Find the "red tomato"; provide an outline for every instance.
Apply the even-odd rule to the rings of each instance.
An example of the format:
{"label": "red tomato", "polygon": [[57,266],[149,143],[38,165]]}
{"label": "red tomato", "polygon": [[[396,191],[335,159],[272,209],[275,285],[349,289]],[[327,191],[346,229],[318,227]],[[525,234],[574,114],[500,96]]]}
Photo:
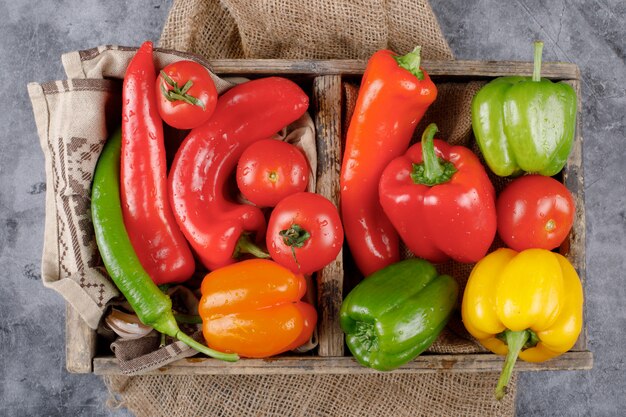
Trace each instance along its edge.
{"label": "red tomato", "polygon": [[327,199],[320,195],[307,192],[301,192],[289,196],[281,201],[273,210],[269,221],[266,238],[266,244],[270,254],[276,262],[297,273],[308,274],[321,269],[334,260],[340,251],[343,243],[344,234],[337,208]]}
{"label": "red tomato", "polygon": [[180,129],[190,129],[200,126],[208,120],[215,110],[217,99],[217,93],[215,85],[208,71],[204,66],[192,61],[179,61],[168,65],[161,71],[156,81],[158,94],[157,104],[160,115],[164,122],[173,127]]}
{"label": "red tomato", "polygon": [[286,197],[292,194],[304,191],[308,185],[309,170],[307,161],[303,153],[293,145],[278,140],[266,139],[254,143],[247,148],[239,159],[236,177],[238,186],[245,198],[260,207],[273,207]]}
{"label": "red tomato", "polygon": [[552,178],[539,175],[527,175],[514,180],[506,186],[498,198],[497,208],[498,233],[507,246],[515,250],[520,251],[531,248],[553,249],[559,246],[566,238],[573,224],[575,209],[574,201],[570,193],[563,184]]}

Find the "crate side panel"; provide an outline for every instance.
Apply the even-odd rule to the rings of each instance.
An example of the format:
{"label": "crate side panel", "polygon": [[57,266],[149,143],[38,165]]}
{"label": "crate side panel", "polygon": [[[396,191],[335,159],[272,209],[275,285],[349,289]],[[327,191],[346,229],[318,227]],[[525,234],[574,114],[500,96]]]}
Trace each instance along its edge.
{"label": "crate side panel", "polygon": [[[317,156],[317,193],[329,199],[337,208],[339,204],[339,179],[341,164],[341,77],[337,75],[326,75],[317,77],[313,80],[313,108],[315,113],[314,118],[316,130]],[[339,311],[342,301],[343,275],[344,271],[342,250],[336,259],[317,273],[318,303],[318,336],[319,342],[318,355],[323,356],[343,356],[343,334],[339,325]]]}

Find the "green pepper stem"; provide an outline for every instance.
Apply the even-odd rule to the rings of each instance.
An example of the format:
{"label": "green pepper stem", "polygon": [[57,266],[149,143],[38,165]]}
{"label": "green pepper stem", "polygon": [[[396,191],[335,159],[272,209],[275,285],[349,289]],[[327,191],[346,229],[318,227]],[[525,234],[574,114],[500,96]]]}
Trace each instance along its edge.
{"label": "green pepper stem", "polygon": [[420,80],[424,80],[424,75],[422,70],[420,69],[421,57],[421,46],[416,46],[413,50],[405,55],[399,56],[394,56],[394,58],[400,67],[405,69],[408,71]]}
{"label": "green pepper stem", "polygon": [[505,361],[504,366],[497,384],[495,392],[495,396],[497,400],[501,400],[505,395],[507,391],[507,386],[511,378],[513,369],[519,354],[523,347],[524,347],[531,336],[529,330],[517,331],[506,330],[504,333],[506,343],[508,347],[508,352]]}
{"label": "green pepper stem", "polygon": [[440,160],[435,153],[434,141],[434,137],[438,130],[436,124],[432,123],[426,127],[421,140],[422,156],[423,162],[420,164],[413,164],[413,169],[411,176],[414,183],[430,186],[441,184],[449,181],[457,170],[451,162]]}
{"label": "green pepper stem", "polygon": [[249,238],[249,234],[242,234],[239,239],[236,246],[233,254],[233,258],[238,258],[240,254],[245,253],[251,254],[256,257],[265,259],[270,258],[270,255],[252,242]]}
{"label": "green pepper stem", "polygon": [[240,357],[235,353],[231,354],[217,351],[206,346],[198,342],[186,334],[179,330],[176,334],[176,338],[190,347],[213,358],[218,359],[225,361],[232,362],[236,362]]}
{"label": "green pepper stem", "polygon": [[210,357],[230,362],[238,361],[239,357],[235,352],[231,354],[217,351],[206,346],[198,342],[180,330],[174,316],[173,312],[170,309],[169,311],[165,311],[152,323],[145,323],[151,325],[156,330],[171,337],[175,338],[180,341],[199,352],[203,353]]}
{"label": "green pepper stem", "polygon": [[421,142],[422,151],[424,167],[424,174],[427,179],[432,182],[443,174],[443,169],[437,158],[434,147],[434,137],[438,130],[437,125],[433,123],[428,125],[423,134]]}
{"label": "green pepper stem", "polygon": [[542,53],[543,47],[544,45],[542,41],[534,41],[534,63],[532,81],[536,82],[540,81],[541,77]]}

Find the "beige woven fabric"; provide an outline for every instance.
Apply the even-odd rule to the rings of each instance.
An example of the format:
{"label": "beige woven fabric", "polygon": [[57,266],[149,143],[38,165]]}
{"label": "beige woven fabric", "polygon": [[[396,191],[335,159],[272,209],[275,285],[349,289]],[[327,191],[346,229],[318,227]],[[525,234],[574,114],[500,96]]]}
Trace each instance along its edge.
{"label": "beige woven fabric", "polygon": [[[498,377],[494,374],[446,373],[413,375],[409,374],[379,374],[370,375],[331,375],[191,376],[106,377],[105,381],[112,394],[109,405],[113,407],[126,407],[138,417],[168,416],[173,417],[206,416],[237,417],[252,416],[275,417],[374,417],[379,416],[402,417],[436,417],[513,416],[515,395],[507,395],[501,402],[493,401],[493,392]],[[515,385],[516,379],[514,375],[511,386]]]}
{"label": "beige woven fabric", "polygon": [[206,57],[214,58],[353,59],[366,59],[378,49],[388,48],[405,53],[417,45],[423,46],[423,56],[428,59],[452,59],[452,53],[442,34],[435,16],[427,0],[344,0],[322,1],[274,0],[257,1],[238,0],[175,0],[162,33],[160,47],[194,52]]}
{"label": "beige woven fabric", "polygon": [[90,327],[96,328],[109,300],[119,294],[116,287],[110,282],[101,268],[89,210],[92,173],[103,145],[106,141],[108,128],[116,117],[112,104],[121,100],[121,91],[114,81],[101,80],[68,80],[40,84],[32,83],[28,86],[41,145],[45,158],[46,180],[46,211],[42,265],[42,278],[44,285],[57,291],[72,305]]}

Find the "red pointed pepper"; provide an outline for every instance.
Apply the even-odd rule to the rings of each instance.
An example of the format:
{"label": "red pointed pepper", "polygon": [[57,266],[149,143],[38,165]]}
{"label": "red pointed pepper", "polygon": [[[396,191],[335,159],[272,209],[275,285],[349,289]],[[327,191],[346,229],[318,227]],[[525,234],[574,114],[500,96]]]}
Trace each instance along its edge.
{"label": "red pointed pepper", "polygon": [[442,262],[449,258],[466,263],[476,262],[485,256],[494,238],[496,231],[495,191],[480,161],[468,148],[461,146],[452,146],[443,141],[433,138],[438,129],[434,123],[426,128],[421,143],[411,146],[405,155],[393,160],[386,168],[381,177],[379,191],[381,205],[408,248],[418,257],[434,262]]}
{"label": "red pointed pepper", "polygon": [[403,154],[408,147],[417,124],[436,97],[438,91],[426,72],[420,68],[420,47],[405,56],[399,56],[388,50],[377,51],[369,60],[363,77],[353,116],[348,129],[340,179],[342,218],[347,241],[358,268],[366,276],[399,260],[399,244],[398,235],[380,205],[378,197],[378,185],[382,171],[391,160]]}
{"label": "red pointed pepper", "polygon": [[193,256],[174,218],[167,194],[166,157],[162,121],[158,112],[156,100],[156,72],[153,60],[153,46],[151,42],[145,42],[139,49],[127,68],[123,84],[121,169],[121,196],[124,222],[134,249],[142,265],[156,285],[186,281],[193,273],[195,268]]}
{"label": "red pointed pepper", "polygon": [[246,234],[253,234],[257,242],[264,241],[266,222],[260,208],[250,205],[236,203],[230,200],[227,181],[235,169],[239,158],[249,144],[271,136],[303,115],[308,106],[308,97],[300,87],[290,80],[278,77],[269,77],[251,81],[235,86],[219,97],[215,111],[209,121],[191,131],[177,152],[168,178],[171,204],[178,224],[205,267],[211,270],[233,263],[238,251],[248,251]]}

